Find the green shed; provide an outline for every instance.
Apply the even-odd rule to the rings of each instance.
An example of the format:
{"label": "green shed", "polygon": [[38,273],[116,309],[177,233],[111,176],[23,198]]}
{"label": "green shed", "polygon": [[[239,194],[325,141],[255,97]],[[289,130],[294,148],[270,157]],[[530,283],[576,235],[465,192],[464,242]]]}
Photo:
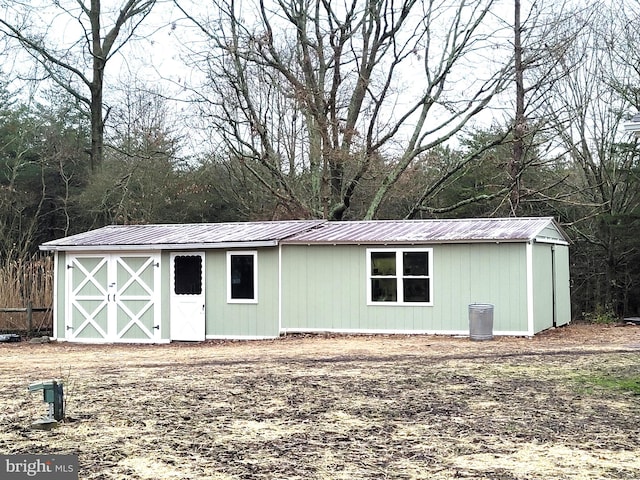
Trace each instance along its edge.
{"label": "green shed", "polygon": [[438,334],[469,335],[468,306],[475,303],[494,304],[494,335],[531,336],[545,329],[569,323],[570,311],[568,239],[553,218],[501,218],[489,219],[328,222],[320,220],[167,225],[114,225],[44,243],[40,249],[55,252],[54,313],[54,339],[79,342],[145,342],[196,341],[208,339],[264,339],[295,332]]}

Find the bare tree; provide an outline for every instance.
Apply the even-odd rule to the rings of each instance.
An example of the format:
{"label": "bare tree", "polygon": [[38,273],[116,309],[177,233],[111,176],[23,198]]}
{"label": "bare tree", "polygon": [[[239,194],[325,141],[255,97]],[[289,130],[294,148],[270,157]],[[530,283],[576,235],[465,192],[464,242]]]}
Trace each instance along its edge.
{"label": "bare tree", "polygon": [[[49,2],[15,2],[3,7],[4,12],[0,17],[0,28],[3,34],[17,41],[44,69],[49,78],[66,90],[85,106],[91,118],[91,138],[90,163],[92,170],[102,163],[105,119],[109,112],[103,112],[103,96],[106,64],[134,35],[137,28],[153,8],[157,0],[124,0],[120,8],[107,10],[102,7],[100,0],[62,0],[54,2],[55,7],[51,7]],[[59,30],[61,25],[65,32],[78,31],[72,41],[65,43]]]}
{"label": "bare tree", "polygon": [[638,16],[626,18],[620,14],[625,10],[618,5],[611,7],[603,4],[598,6],[598,22],[593,22],[576,43],[567,58],[571,63],[558,65],[565,73],[563,80],[554,85],[544,112],[560,142],[558,148],[567,151],[566,160],[569,172],[565,186],[566,218],[577,241],[576,255],[590,257],[582,263],[590,266],[576,273],[576,290],[590,297],[587,310],[598,307],[619,314],[625,308],[623,299],[633,286],[631,271],[637,263],[636,247],[625,239],[634,227],[630,219],[635,218],[640,208],[640,178],[638,174],[639,153],[636,140],[624,135],[623,126],[637,105],[640,76],[637,68]]}
{"label": "bare tree", "polygon": [[420,155],[453,138],[475,116],[485,109],[496,93],[502,91],[512,72],[511,50],[506,49],[506,55],[495,55],[500,48],[492,39],[502,37],[491,14],[493,0],[465,0],[452,4],[444,2],[361,0],[339,3],[322,0],[281,0],[274,2],[242,2],[242,13],[236,0],[217,0],[207,16],[195,15],[183,0],[175,1],[207,40],[207,48],[192,48],[192,59],[210,81],[194,89],[229,158],[244,164],[271,195],[287,206],[291,215],[340,219],[345,216],[359,187],[382,158],[385,166],[362,216],[373,219],[399,177]]}
{"label": "bare tree", "polygon": [[522,7],[520,0],[514,0],[513,39],[515,78],[513,119],[511,123],[512,155],[507,165],[509,184],[509,196],[508,201],[510,214],[516,216],[520,213],[522,201],[536,197],[542,191],[522,184],[526,170],[544,168],[546,163],[555,161],[556,155],[541,156],[539,152],[546,148],[548,133],[548,125],[540,113],[548,99],[548,94],[557,82],[561,82],[571,68],[571,62],[580,62],[579,58],[568,55],[578,37],[592,19],[595,8],[575,7],[566,2],[547,2],[540,0],[527,3],[526,8]]}
{"label": "bare tree", "polygon": [[109,131],[110,147],[105,156],[102,170],[93,175],[79,199],[88,220],[92,225],[116,223],[154,223],[181,220],[180,174],[182,170],[180,155],[180,140],[170,112],[167,101],[159,88],[146,85],[141,81],[134,78],[128,80],[120,93],[120,101],[112,110]]}

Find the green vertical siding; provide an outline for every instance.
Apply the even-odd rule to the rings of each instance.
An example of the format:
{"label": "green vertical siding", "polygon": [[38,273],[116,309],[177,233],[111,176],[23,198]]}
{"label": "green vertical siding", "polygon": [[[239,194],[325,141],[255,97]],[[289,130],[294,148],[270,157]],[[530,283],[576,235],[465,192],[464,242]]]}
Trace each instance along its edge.
{"label": "green vertical siding", "polygon": [[569,246],[557,244],[537,243],[533,247],[533,286],[534,308],[534,333],[553,327],[554,325],[559,326],[569,323],[571,319],[571,312],[569,282]]}
{"label": "green vertical siding", "polygon": [[526,257],[524,244],[452,244],[430,246],[433,250],[433,306],[413,306],[367,305],[366,292],[366,246],[283,246],[282,299],[282,325],[285,330],[336,330],[468,333],[468,304],[473,303],[491,303],[495,305],[494,318],[494,332],[526,333],[527,327],[526,290]]}
{"label": "green vertical siding", "polygon": [[552,224],[550,224],[540,232],[536,238],[541,239],[543,238],[548,240],[564,242],[566,241],[562,233]]}
{"label": "green vertical siding", "polygon": [[277,337],[279,333],[278,308],[278,248],[257,249],[258,281],[258,303],[227,303],[226,250],[210,250],[206,252],[206,336],[211,337]]}
{"label": "green vertical siding", "polygon": [[552,244],[536,243],[533,246],[533,289],[534,333],[544,330],[553,326],[553,306],[554,302],[553,287],[553,283]]}
{"label": "green vertical siding", "polygon": [[371,328],[382,327],[379,317],[371,316],[365,324],[361,323],[361,305],[366,302],[366,289],[364,249],[352,246],[322,246],[316,247],[294,246],[285,246],[283,251],[282,297],[283,301],[283,328],[324,329]]}
{"label": "green vertical siding", "polygon": [[[557,326],[569,323],[571,317],[569,291],[569,255],[568,246],[548,243],[535,243],[530,246],[532,255],[533,332],[529,332],[527,306],[527,276],[526,243],[447,244],[418,247],[432,249],[433,267],[433,306],[367,305],[367,281],[366,262],[367,248],[380,246],[334,245],[310,246],[288,245],[282,246],[282,291],[279,291],[279,248],[257,248],[258,282],[258,302],[243,304],[227,303],[226,250],[209,250],[205,252],[206,286],[206,336],[224,338],[277,337],[280,333],[279,317],[281,296],[282,329],[292,331],[425,332],[459,334],[468,334],[468,305],[474,303],[489,303],[494,305],[494,334],[526,334],[541,331],[553,325],[555,304],[555,319]],[[67,254],[58,251],[57,289],[54,304],[56,311],[56,337],[65,338],[65,320],[67,301]],[[161,284],[153,286],[160,289],[161,340],[170,340],[170,252],[161,253]],[[149,329],[156,320],[148,312],[142,320]],[[135,340],[143,334],[132,329],[124,338]],[[98,333],[87,330],[82,337],[90,338]],[[132,285],[130,294],[136,294],[139,286]],[[145,283],[153,284],[152,278],[145,278]]]}
{"label": "green vertical siding", "polygon": [[443,301],[438,309],[451,309],[450,315],[439,315],[444,327],[449,318],[455,319],[460,328],[468,329],[468,304],[485,303],[494,305],[494,331],[498,333],[502,332],[521,333],[527,330],[526,249],[524,244],[470,244],[438,246],[434,253],[439,276],[435,276],[434,281],[442,291]]}
{"label": "green vertical siding", "polygon": [[555,267],[555,281],[554,281],[556,292],[556,326],[567,325],[571,320],[570,284],[569,259],[569,247],[562,245],[554,245],[555,259],[554,263]]}

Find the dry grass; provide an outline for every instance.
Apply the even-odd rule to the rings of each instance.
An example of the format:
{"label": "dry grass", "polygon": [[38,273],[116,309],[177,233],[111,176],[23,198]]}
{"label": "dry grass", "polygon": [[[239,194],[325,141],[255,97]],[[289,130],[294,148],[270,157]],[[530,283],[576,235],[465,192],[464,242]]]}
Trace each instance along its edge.
{"label": "dry grass", "polygon": [[[591,378],[639,378],[640,327],[573,326],[530,338],[500,338],[488,343],[434,336],[362,337],[291,337],[275,341],[253,342],[213,342],[156,346],[107,346],[0,344],[0,398],[5,410],[0,415],[0,452],[11,453],[78,453],[82,479],[539,479],[640,479],[640,396],[627,390],[605,387]],[[25,390],[30,381],[55,377],[65,379],[70,420],[51,432],[29,431],[30,421],[44,409],[40,399]]]}
{"label": "dry grass", "polygon": [[[27,302],[31,301],[32,307],[45,308],[52,306],[53,290],[53,258],[48,255],[37,254],[28,259],[20,259],[10,256],[0,259],[0,308],[26,308]],[[28,329],[26,313],[12,313],[0,312],[0,331],[24,331]],[[52,326],[52,317],[51,312],[33,314],[33,326],[35,330],[50,330]]]}

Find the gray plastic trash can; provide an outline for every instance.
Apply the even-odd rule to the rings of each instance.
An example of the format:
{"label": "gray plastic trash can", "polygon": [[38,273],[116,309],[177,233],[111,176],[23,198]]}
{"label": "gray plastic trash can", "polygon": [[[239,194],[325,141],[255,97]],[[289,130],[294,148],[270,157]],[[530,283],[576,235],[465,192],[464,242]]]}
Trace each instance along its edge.
{"label": "gray plastic trash can", "polygon": [[493,340],[493,317],[494,305],[490,304],[471,304],[469,307],[469,335],[471,340]]}

